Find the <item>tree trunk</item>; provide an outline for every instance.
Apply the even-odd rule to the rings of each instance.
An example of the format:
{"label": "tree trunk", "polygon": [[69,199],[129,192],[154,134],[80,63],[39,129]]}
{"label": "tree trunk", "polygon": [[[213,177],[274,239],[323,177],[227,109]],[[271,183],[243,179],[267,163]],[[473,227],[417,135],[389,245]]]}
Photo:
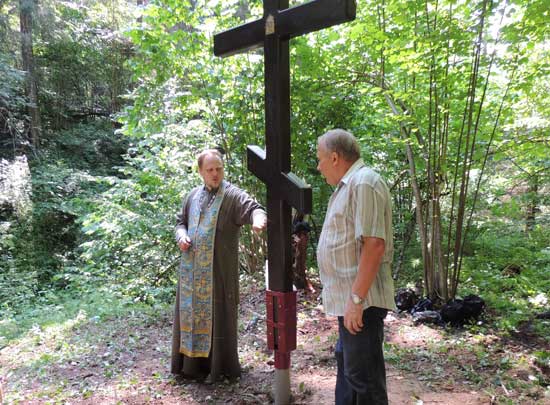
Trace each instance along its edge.
{"label": "tree trunk", "polygon": [[26,79],[25,84],[26,94],[28,98],[28,111],[30,118],[30,139],[32,144],[35,148],[39,147],[41,136],[41,120],[39,108],[37,85],[33,53],[32,30],[32,16],[35,5],[34,0],[20,0],[20,22],[21,44],[21,49],[23,69],[26,73]]}
{"label": "tree trunk", "polygon": [[428,239],[427,231],[424,218],[423,210],[423,206],[420,189],[419,184],[418,186],[414,157],[413,152],[410,144],[406,144],[406,152],[409,163],[410,178],[416,205],[416,219],[419,230],[420,241],[421,243],[424,272],[425,288],[427,292],[433,291],[434,270],[431,258],[431,252]]}

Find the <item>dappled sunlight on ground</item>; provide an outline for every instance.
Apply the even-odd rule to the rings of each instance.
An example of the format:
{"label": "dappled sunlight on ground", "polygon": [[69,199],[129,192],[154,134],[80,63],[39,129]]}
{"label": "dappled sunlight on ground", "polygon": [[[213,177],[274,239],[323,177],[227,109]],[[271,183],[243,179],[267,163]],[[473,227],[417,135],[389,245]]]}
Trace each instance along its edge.
{"label": "dappled sunlight on ground", "polygon": [[385,322],[387,332],[385,336],[386,342],[399,345],[405,347],[415,347],[424,346],[429,343],[437,342],[443,339],[443,336],[441,332],[426,325],[414,325],[411,321],[407,322],[407,315],[390,312],[387,316]]}
{"label": "dappled sunlight on ground", "polygon": [[[241,293],[239,354],[243,370],[242,378],[233,384],[227,381],[211,385],[175,377],[169,373],[172,307],[156,308],[148,313],[130,309],[108,317],[88,316],[84,311],[72,318],[43,329],[34,327],[0,351],[0,373],[3,377],[6,403],[42,404],[46,403],[101,404],[201,404],[205,403],[266,404],[272,402],[273,354],[266,347],[264,290],[252,284]],[[533,356],[521,344],[508,342],[490,332],[476,333],[466,330],[414,324],[409,315],[389,313],[385,326],[388,387],[391,404],[435,404],[456,405],[502,403],[540,404],[545,402],[544,386],[532,384],[533,380],[545,378],[533,364]],[[298,293],[297,349],[292,353],[291,372],[291,387],[293,403],[306,404],[333,404],[336,373],[336,362],[333,353],[337,338],[337,319],[324,315],[317,295]]]}
{"label": "dappled sunlight on ground", "polygon": [[87,315],[81,310],[74,318],[68,319],[61,323],[57,323],[42,327],[36,325],[31,328],[26,334],[19,338],[17,344],[13,344],[2,350],[2,356],[9,360],[16,359],[17,361],[30,367],[38,367],[41,362],[48,361],[54,358],[66,358],[81,354],[86,354],[93,350],[93,347],[87,347],[87,342],[83,341],[69,345],[67,342],[77,331],[82,325],[89,322]]}

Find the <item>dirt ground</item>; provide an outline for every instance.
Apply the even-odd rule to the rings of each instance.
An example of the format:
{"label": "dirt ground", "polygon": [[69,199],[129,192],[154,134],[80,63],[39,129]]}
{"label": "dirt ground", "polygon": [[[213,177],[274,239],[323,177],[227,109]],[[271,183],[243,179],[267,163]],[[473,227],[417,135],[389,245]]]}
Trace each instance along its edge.
{"label": "dirt ground", "polygon": [[[242,292],[240,315],[240,355],[243,372],[241,379],[233,383],[226,381],[212,385],[176,378],[169,373],[171,321],[171,313],[167,309],[155,315],[135,313],[99,321],[84,314],[56,329],[36,329],[16,344],[5,347],[0,352],[0,375],[3,379],[4,403],[18,404],[264,404],[272,402],[273,356],[266,348],[264,292],[260,287],[253,286]],[[494,360],[486,356],[512,356],[507,351],[521,351],[523,347],[497,345],[495,336],[487,336],[483,342],[465,330],[450,333],[440,328],[413,324],[409,316],[390,313],[386,320],[386,355],[390,404],[441,404],[452,405],[514,403],[523,404],[550,404],[550,399],[544,386],[521,389],[522,385],[506,386],[503,373],[493,367]],[[319,298],[316,294],[307,295],[300,292],[298,298],[298,321],[297,350],[292,353],[291,380],[292,404],[333,404],[336,367],[333,351],[337,335],[336,320],[324,316],[321,310]],[[525,364],[524,369],[506,369],[506,375],[529,381],[534,373],[531,365]],[[475,343],[488,349],[481,354],[471,348]]]}

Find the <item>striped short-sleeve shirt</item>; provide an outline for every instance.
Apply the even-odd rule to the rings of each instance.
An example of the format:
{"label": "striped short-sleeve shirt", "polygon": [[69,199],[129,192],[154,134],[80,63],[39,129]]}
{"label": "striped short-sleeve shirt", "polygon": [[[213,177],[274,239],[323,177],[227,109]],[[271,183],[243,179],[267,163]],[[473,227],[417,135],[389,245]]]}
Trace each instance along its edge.
{"label": "striped short-sleeve shirt", "polygon": [[362,246],[362,237],[373,237],[385,239],[385,251],[379,271],[367,295],[364,307],[374,306],[391,310],[396,310],[394,298],[394,287],[391,275],[391,265],[393,254],[393,238],[391,197],[387,186],[379,174],[365,165],[362,159],[358,159],[349,169],[339,183],[329,201],[325,218],[317,249],[317,257],[323,289],[322,294],[324,310],[328,315],[343,316],[358,269]]}

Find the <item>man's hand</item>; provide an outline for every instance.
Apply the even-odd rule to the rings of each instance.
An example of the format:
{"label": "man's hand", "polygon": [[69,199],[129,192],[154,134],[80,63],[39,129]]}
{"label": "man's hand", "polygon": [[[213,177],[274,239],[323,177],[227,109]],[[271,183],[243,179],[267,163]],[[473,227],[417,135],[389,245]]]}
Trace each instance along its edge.
{"label": "man's hand", "polygon": [[254,232],[259,233],[266,228],[267,224],[267,216],[262,212],[263,213],[258,213],[253,216],[253,219],[252,228]]}
{"label": "man's hand", "polygon": [[[366,297],[371,286],[374,281],[379,270],[381,261],[383,257],[385,249],[385,243],[384,239],[373,237],[363,237],[363,245],[361,249],[361,255],[357,275],[352,286],[351,291],[361,297]],[[363,311],[362,304],[354,304],[350,296],[347,303],[344,318],[344,325],[349,332],[354,335],[362,329],[363,325],[363,319],[362,321]]]}
{"label": "man's hand", "polygon": [[345,312],[344,317],[344,325],[349,332],[353,335],[362,330],[363,324],[363,308],[362,304],[354,304],[350,298],[347,303]]}
{"label": "man's hand", "polygon": [[188,237],[190,236],[185,236],[178,241],[178,245],[181,251],[185,252],[186,251],[191,247],[192,243],[190,238]]}

